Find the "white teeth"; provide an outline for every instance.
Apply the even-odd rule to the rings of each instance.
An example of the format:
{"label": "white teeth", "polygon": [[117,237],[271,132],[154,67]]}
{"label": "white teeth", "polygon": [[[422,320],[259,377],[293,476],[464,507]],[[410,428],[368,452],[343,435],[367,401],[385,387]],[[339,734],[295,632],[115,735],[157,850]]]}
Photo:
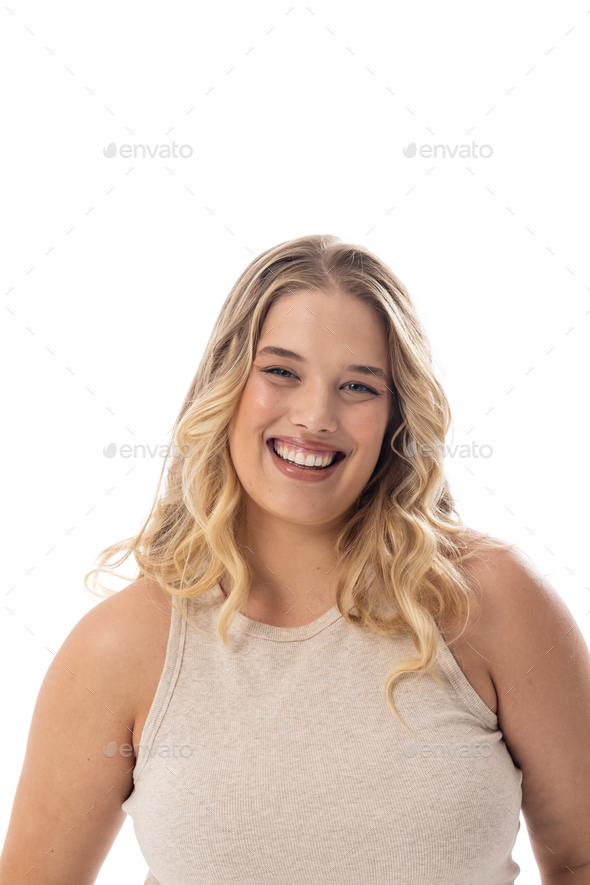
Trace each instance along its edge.
{"label": "white teeth", "polygon": [[284,460],[293,462],[302,466],[320,468],[328,466],[336,458],[336,453],[323,456],[305,455],[300,452],[296,452],[283,446],[278,441],[273,441],[273,447],[275,452]]}

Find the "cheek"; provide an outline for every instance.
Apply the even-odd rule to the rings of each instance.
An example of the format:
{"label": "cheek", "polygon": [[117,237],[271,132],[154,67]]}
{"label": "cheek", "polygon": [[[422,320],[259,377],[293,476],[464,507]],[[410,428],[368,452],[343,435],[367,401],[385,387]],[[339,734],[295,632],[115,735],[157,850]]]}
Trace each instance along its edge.
{"label": "cheek", "polygon": [[368,452],[375,452],[377,457],[380,450],[386,427],[386,423],[387,417],[376,413],[374,409],[368,409],[362,413],[359,409],[348,427],[348,431],[359,449]]}
{"label": "cheek", "polygon": [[277,415],[279,406],[275,392],[269,389],[268,385],[258,383],[256,379],[250,378],[243,392],[238,404],[230,436],[230,450],[235,462],[241,463],[242,460],[250,460],[254,457],[253,438],[258,438]]}
{"label": "cheek", "polygon": [[247,384],[242,398],[241,411],[246,415],[251,426],[267,423],[279,411],[281,402],[280,391],[273,387],[256,376],[251,376]]}

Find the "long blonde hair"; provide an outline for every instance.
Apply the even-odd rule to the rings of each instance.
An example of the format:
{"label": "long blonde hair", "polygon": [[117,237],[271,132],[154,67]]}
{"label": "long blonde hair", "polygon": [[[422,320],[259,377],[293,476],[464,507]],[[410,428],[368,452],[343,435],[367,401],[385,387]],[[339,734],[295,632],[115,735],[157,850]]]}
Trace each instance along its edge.
{"label": "long blonde hair", "polygon": [[[245,514],[243,490],[229,454],[229,428],[255,356],[261,330],[270,306],[282,295],[299,290],[339,291],[359,298],[377,313],[384,325],[394,387],[394,408],[375,469],[359,498],[356,512],[341,529],[334,548],[340,567],[335,600],[341,614],[350,623],[385,636],[410,629],[418,658],[398,662],[387,672],[383,685],[388,704],[407,729],[393,702],[393,684],[402,674],[434,672],[437,624],[445,617],[469,616],[473,587],[460,564],[483,546],[510,546],[466,527],[456,510],[443,466],[444,442],[451,423],[450,407],[434,369],[430,345],[407,290],[390,268],[367,248],[348,244],[331,235],[314,235],[290,240],[265,251],[250,263],[233,286],[222,307],[173,429],[176,452],[163,466],[151,510],[138,534],[104,549],[85,578],[86,587],[97,596],[112,593],[94,577],[101,572],[112,573],[133,553],[141,576],[154,579],[171,599],[201,596],[214,587],[225,573],[231,576],[231,591],[217,615],[217,632],[226,646],[232,617],[246,601],[253,576],[241,540]],[[384,601],[394,613],[383,614]]]}

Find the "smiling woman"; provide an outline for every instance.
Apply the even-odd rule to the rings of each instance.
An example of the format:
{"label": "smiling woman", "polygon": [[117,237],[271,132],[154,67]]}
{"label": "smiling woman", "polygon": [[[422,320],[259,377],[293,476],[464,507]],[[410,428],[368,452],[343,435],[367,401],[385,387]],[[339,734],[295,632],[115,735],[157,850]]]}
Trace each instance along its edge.
{"label": "smiling woman", "polygon": [[[0,885],[35,876],[44,883],[92,883],[126,814],[131,815],[152,885],[300,883],[431,885],[512,885],[520,869],[511,856],[523,808],[544,885],[562,882],[564,872],[588,884],[590,655],[576,623],[551,586],[508,544],[467,527],[458,515],[444,470],[443,451],[451,413],[433,364],[429,344],[407,290],[388,266],[370,251],[329,236],[306,236],[262,252],[242,273],[226,299],[174,427],[175,453],[163,469],[152,508],[138,535],[105,549],[89,576],[118,568],[132,553],[140,567],[135,582],[95,607],[71,632],[50,667],[40,693],[0,869]],[[46,750],[58,743],[64,750],[57,762]]]}
{"label": "smiling woman", "polygon": [[[248,526],[252,542],[255,536],[265,537],[265,549],[281,548],[280,560],[298,560],[302,523],[315,527],[316,544],[324,533],[331,534],[340,522],[348,521],[377,461],[386,430],[393,416],[394,400],[385,329],[370,305],[341,291],[316,290],[284,294],[270,306],[260,333],[260,346],[233,419],[229,435],[231,459],[241,484],[249,496]],[[284,585],[268,583],[263,571],[253,563],[257,598],[267,595],[270,610],[290,608]],[[317,559],[298,580],[311,587],[319,565]],[[309,620],[310,610],[291,612],[289,624],[296,627],[298,618]],[[331,542],[319,542],[329,557],[328,568],[335,565]],[[360,364],[348,365],[348,347]],[[319,592],[328,597],[334,577]],[[295,521],[284,521],[285,513],[293,513]],[[285,483],[283,476],[296,481]],[[369,375],[372,386],[366,384]]]}

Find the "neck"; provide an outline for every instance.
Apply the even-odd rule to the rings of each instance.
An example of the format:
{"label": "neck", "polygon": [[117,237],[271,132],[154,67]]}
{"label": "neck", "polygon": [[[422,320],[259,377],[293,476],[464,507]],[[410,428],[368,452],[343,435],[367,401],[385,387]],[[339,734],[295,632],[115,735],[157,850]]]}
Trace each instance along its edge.
{"label": "neck", "polygon": [[[259,609],[280,612],[290,611],[304,617],[306,613],[326,610],[335,604],[335,594],[339,569],[335,551],[335,542],[342,522],[325,525],[304,524],[287,521],[251,505],[247,510],[239,544],[248,560],[253,576],[248,598],[249,608],[255,606]],[[226,596],[230,589],[228,577],[222,589]]]}

